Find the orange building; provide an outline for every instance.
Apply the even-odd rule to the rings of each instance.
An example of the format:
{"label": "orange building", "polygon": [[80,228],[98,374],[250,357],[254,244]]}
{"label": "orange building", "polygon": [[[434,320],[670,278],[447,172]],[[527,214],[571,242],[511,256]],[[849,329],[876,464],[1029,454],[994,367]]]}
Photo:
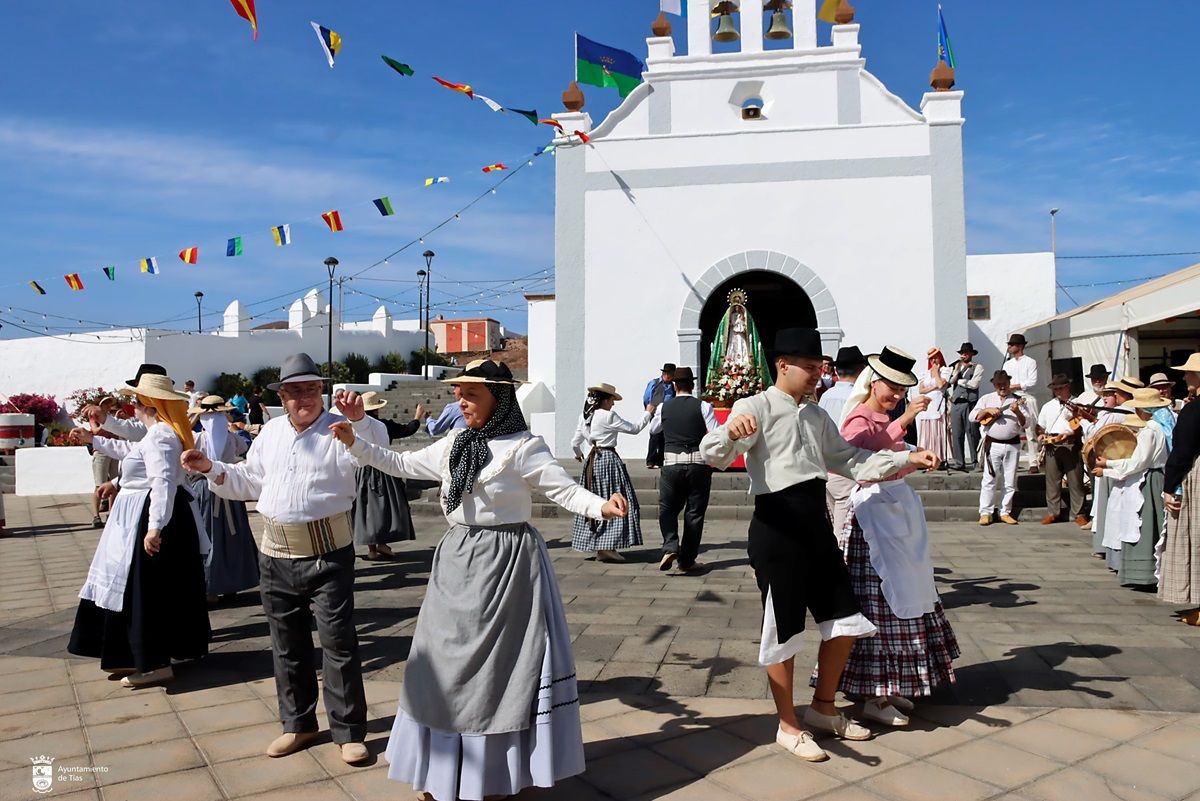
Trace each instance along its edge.
{"label": "orange building", "polygon": [[498,350],[502,347],[503,329],[499,321],[489,318],[445,319],[439,315],[431,321],[430,326],[439,353],[452,354],[469,352],[474,353]]}

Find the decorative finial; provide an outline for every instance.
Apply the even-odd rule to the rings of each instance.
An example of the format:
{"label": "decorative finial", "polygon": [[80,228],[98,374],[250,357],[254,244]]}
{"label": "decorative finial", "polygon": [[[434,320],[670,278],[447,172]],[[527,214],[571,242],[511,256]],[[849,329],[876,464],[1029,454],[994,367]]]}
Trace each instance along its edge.
{"label": "decorative finial", "polygon": [[835,12],[835,19],[837,24],[841,25],[853,23],[855,16],[855,9],[848,0],[841,0]]}
{"label": "decorative finial", "polygon": [[946,61],[940,59],[931,73],[930,80],[930,85],[935,91],[940,92],[949,91],[955,86],[955,70],[946,63]]}
{"label": "decorative finial", "polygon": [[578,112],[584,108],[585,102],[585,98],[583,93],[578,86],[577,82],[573,80],[567,89],[562,95],[562,101],[564,106],[567,111]]}
{"label": "decorative finial", "polygon": [[664,12],[660,10],[660,12],[656,19],[652,22],[651,30],[655,37],[668,37],[672,35],[672,27]]}

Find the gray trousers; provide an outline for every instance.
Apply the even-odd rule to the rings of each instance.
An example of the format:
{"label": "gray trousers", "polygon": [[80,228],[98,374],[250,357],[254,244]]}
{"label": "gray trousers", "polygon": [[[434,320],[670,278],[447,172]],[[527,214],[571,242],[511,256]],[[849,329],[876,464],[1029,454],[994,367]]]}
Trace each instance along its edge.
{"label": "gray trousers", "polygon": [[[975,404],[963,402],[952,404],[951,420],[953,465],[957,467],[962,466],[975,462],[980,442],[979,428],[970,421],[970,414]],[[968,440],[969,446],[968,458],[964,461],[964,437]]]}
{"label": "gray trousers", "polygon": [[280,716],[285,732],[316,732],[319,728],[316,715],[318,692],[312,632],[314,617],[323,654],[323,687],[331,737],[336,744],[365,741],[367,708],[356,631],[353,620],[354,546],[347,546],[319,557],[286,559],[260,555],[260,592],[269,626]]}
{"label": "gray trousers", "polygon": [[1080,449],[1075,446],[1048,446],[1044,467],[1046,482],[1046,494],[1048,514],[1061,515],[1063,511],[1062,488],[1062,481],[1065,476],[1067,481],[1070,501],[1069,517],[1073,519],[1083,514],[1085,499],[1083,483],[1082,462]]}

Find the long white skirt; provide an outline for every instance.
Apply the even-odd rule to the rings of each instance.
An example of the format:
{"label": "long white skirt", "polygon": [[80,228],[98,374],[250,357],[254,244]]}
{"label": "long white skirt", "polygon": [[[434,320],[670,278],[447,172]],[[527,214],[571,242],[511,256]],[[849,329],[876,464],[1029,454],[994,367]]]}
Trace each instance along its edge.
{"label": "long white skirt", "polygon": [[536,536],[541,569],[543,611],[546,621],[547,639],[535,709],[530,709],[530,726],[524,730],[492,734],[465,734],[426,727],[399,708],[384,755],[389,765],[388,778],[413,785],[414,790],[428,792],[438,801],[480,801],[486,796],[514,795],[529,786],[546,787],[583,772],[585,767],[578,694],[570,636],[552,564],[543,540]]}

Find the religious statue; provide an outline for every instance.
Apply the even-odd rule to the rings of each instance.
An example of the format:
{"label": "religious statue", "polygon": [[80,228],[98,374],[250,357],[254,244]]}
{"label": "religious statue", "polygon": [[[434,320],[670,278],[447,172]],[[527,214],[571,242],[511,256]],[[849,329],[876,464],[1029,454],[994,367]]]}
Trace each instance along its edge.
{"label": "religious statue", "polygon": [[705,376],[705,395],[715,406],[728,407],[739,398],[753,395],[764,390],[771,382],[768,363],[755,324],[747,309],[748,297],[743,289],[732,289],[728,296],[729,307],[722,318],[711,347],[711,353]]}

